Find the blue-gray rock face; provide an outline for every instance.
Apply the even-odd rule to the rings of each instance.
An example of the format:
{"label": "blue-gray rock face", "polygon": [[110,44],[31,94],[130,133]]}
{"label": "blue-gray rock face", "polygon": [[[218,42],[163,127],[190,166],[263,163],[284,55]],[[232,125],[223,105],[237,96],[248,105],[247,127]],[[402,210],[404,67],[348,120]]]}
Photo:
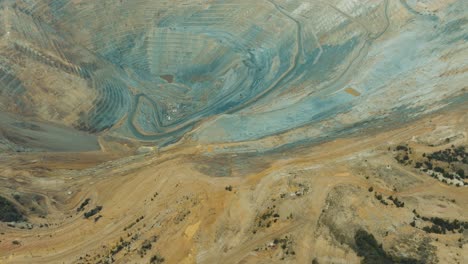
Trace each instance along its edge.
{"label": "blue-gray rock face", "polygon": [[[106,134],[165,144],[184,138],[202,143],[259,141],[255,148],[269,148],[338,136],[366,126],[375,126],[394,121],[405,121],[454,103],[466,102],[467,1],[429,1],[425,6],[411,1],[350,1],[346,0],[320,1],[273,0],[189,1],[140,0],[136,1],[23,0],[1,2],[0,41],[0,109],[6,111],[64,125],[95,134]],[[282,141],[272,144],[267,139],[282,134]]]}

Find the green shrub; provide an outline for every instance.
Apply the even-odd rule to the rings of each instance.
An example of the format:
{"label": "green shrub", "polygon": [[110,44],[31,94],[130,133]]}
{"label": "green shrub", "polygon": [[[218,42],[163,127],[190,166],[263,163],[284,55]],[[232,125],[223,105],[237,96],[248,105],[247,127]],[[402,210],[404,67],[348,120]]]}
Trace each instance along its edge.
{"label": "green shrub", "polygon": [[165,262],[165,261],[164,257],[162,257],[158,255],[155,255],[151,257],[150,262],[152,264],[160,264]]}
{"label": "green shrub", "polygon": [[357,255],[363,257],[360,263],[367,264],[392,264],[394,263],[413,264],[422,263],[415,259],[408,258],[404,258],[392,256],[388,254],[383,250],[382,245],[378,243],[374,236],[364,230],[361,229],[356,232],[354,237],[355,241]]}
{"label": "green shrub", "polygon": [[85,213],[84,216],[86,218],[88,218],[95,215],[101,211],[103,207],[101,206],[96,206],[95,208]]}
{"label": "green shrub", "polygon": [[14,205],[14,204],[5,198],[1,196],[0,197],[0,221],[5,222],[16,222],[24,220],[24,217]]}
{"label": "green shrub", "polygon": [[86,205],[88,205],[90,201],[90,198],[86,198],[88,199],[84,199],[86,200],[81,204],[79,208],[77,208],[77,212],[83,211]]}

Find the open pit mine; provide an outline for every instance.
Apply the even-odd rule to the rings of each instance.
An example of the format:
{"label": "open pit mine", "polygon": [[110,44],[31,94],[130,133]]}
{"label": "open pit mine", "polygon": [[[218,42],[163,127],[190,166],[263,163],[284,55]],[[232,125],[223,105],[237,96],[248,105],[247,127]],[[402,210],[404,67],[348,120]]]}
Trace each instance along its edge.
{"label": "open pit mine", "polygon": [[52,264],[57,263],[243,264],[263,263],[468,264],[468,0],[0,0],[0,263]]}

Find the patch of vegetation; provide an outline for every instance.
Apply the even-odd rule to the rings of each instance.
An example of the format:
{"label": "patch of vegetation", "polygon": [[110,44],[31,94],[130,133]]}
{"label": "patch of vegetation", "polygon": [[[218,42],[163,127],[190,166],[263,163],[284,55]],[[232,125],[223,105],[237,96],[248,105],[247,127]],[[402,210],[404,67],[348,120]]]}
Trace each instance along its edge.
{"label": "patch of vegetation", "polygon": [[84,216],[86,218],[88,218],[95,215],[101,211],[103,207],[101,206],[96,206],[95,208],[85,213]]}
{"label": "patch of vegetation", "polygon": [[277,222],[279,219],[280,215],[276,212],[275,211],[276,206],[274,205],[271,207],[267,207],[267,210],[265,211],[258,217],[257,218],[256,222],[258,227],[264,227],[268,228],[271,227],[272,224]]}
{"label": "patch of vegetation", "polygon": [[441,227],[436,225],[431,225],[433,226],[426,226],[421,229],[423,230],[427,233],[446,234],[446,230],[442,229]]}
{"label": "patch of vegetation", "polygon": [[286,235],[282,238],[276,238],[271,242],[261,247],[254,249],[256,251],[262,251],[275,250],[279,249],[282,252],[280,260],[284,260],[285,258],[295,256],[296,252],[294,250],[293,244],[294,244],[291,236]]}
{"label": "patch of vegetation", "polygon": [[[430,217],[420,216],[414,208],[413,213],[416,219],[420,219],[423,221],[432,223],[432,225],[421,228],[427,233],[446,234],[447,231],[463,233],[465,229],[468,230],[468,221],[461,221],[456,219],[451,221],[451,220],[444,219],[439,217]],[[416,225],[415,221],[411,222],[411,226],[415,227]]]}
{"label": "patch of vegetation", "polygon": [[225,187],[225,191],[226,190],[231,192],[233,189],[234,188],[230,185],[229,185]]}
{"label": "patch of vegetation", "polygon": [[77,212],[80,212],[84,210],[84,209],[89,203],[91,199],[89,198],[85,199],[80,206],[80,207],[77,208]]}
{"label": "patch of vegetation", "polygon": [[424,163],[426,171],[428,170],[432,170],[433,168],[433,167],[432,163],[428,161],[424,161]]}
{"label": "patch of vegetation", "polygon": [[98,215],[98,216],[94,218],[94,222],[100,221],[98,220],[103,217],[102,216],[102,215]]}
{"label": "patch of vegetation", "polygon": [[432,159],[449,163],[456,162],[461,162],[465,164],[468,164],[468,156],[464,146],[455,147],[453,144],[452,147],[444,150],[434,152],[434,153],[427,155],[427,158],[431,160]]}
{"label": "patch of vegetation", "polygon": [[395,199],[393,196],[389,196],[388,199],[392,201],[395,205],[397,207],[404,207],[404,202],[403,202],[397,199],[399,198],[395,197]]}
{"label": "patch of vegetation", "polygon": [[152,196],[151,201],[154,201],[154,197],[155,199],[159,194],[160,193],[156,192],[153,194],[153,198]]}
{"label": "patch of vegetation", "polygon": [[142,244],[139,251],[140,256],[143,257],[146,255],[146,252],[152,249],[152,243],[157,242],[158,238],[158,236],[154,236],[150,239],[146,239]]}
{"label": "patch of vegetation", "polygon": [[125,231],[126,231],[130,229],[139,222],[144,219],[144,216],[141,216],[135,220],[136,221],[131,223],[122,230]]}
{"label": "patch of vegetation", "polygon": [[380,203],[382,203],[384,205],[388,205],[388,204],[385,200],[381,194],[375,193],[374,195],[376,199],[380,201]]}
{"label": "patch of vegetation", "polygon": [[[415,162],[414,168],[421,170],[430,176],[437,179],[443,183],[455,185],[459,187],[463,185],[467,185],[468,183],[464,181],[465,175],[466,164],[468,164],[468,157],[464,146],[455,147],[453,144],[451,147],[446,149],[427,154],[423,152],[421,160]],[[412,149],[406,146],[400,145],[393,150],[398,152],[395,156],[395,158],[400,164],[407,165],[411,165],[413,162],[408,155],[412,154]]]}
{"label": "patch of vegetation", "polygon": [[120,251],[126,247],[129,247],[131,243],[127,241],[123,240],[123,238],[120,238],[120,241],[111,249],[110,254],[111,256],[115,255],[120,252]]}
{"label": "patch of vegetation", "polygon": [[423,227],[423,230],[428,233],[446,234],[447,231],[456,232],[462,233],[465,229],[468,229],[468,222],[462,221],[460,221],[456,219],[452,221],[436,217],[426,218],[428,217],[422,217],[421,219],[425,221],[428,221],[432,223],[432,226],[429,226]]}
{"label": "patch of vegetation", "polygon": [[283,255],[283,256],[281,259],[283,260],[285,256],[293,256],[296,254],[293,247],[293,242],[290,236],[285,236],[284,238],[278,239],[274,239],[273,243],[281,248]]}
{"label": "patch of vegetation", "polygon": [[0,197],[0,221],[5,222],[17,222],[25,220],[23,216],[20,212],[14,205],[14,204],[7,199],[1,196]]}
{"label": "patch of vegetation", "polygon": [[142,257],[146,254],[146,251],[151,250],[152,246],[151,241],[149,240],[145,240],[142,244],[140,249],[139,252]]}
{"label": "patch of vegetation", "polygon": [[354,237],[357,255],[364,258],[361,261],[361,263],[366,264],[390,264],[397,263],[408,264],[412,264],[423,263],[418,260],[410,258],[406,258],[393,256],[384,251],[381,244],[379,244],[373,235],[364,230],[361,229],[356,232]]}
{"label": "patch of vegetation", "polygon": [[125,231],[126,231],[131,228],[137,223],[133,222],[127,226],[122,230]]}
{"label": "patch of vegetation", "polygon": [[150,264],[160,264],[165,262],[165,258],[157,254],[157,255],[152,256],[150,260]]}
{"label": "patch of vegetation", "polygon": [[407,146],[399,145],[393,150],[396,151],[397,151],[397,156],[396,154],[395,158],[400,164],[407,165],[411,164],[412,162],[409,157],[409,154],[412,154],[412,150],[411,148]]}
{"label": "patch of vegetation", "polygon": [[178,224],[184,221],[188,215],[189,216],[191,213],[191,211],[187,209],[185,209],[179,212],[178,213],[174,219],[174,223],[177,224]]}
{"label": "patch of vegetation", "polygon": [[396,147],[396,150],[399,151],[403,151],[407,152],[409,150],[407,146],[400,145]]}

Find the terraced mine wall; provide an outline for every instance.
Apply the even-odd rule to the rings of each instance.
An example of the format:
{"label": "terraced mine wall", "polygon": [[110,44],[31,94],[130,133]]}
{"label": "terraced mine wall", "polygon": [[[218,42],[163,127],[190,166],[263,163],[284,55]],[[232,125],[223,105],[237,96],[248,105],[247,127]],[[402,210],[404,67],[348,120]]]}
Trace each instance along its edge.
{"label": "terraced mine wall", "polygon": [[[210,143],[260,141],[279,135],[289,138],[283,144],[316,140],[322,134],[332,139],[345,130],[371,122],[402,118],[409,120],[457,102],[464,93],[463,81],[466,76],[461,55],[466,45],[466,20],[461,1],[453,1],[437,12],[424,11],[412,2],[404,1],[312,1],[215,1],[208,3],[193,1],[104,1],[33,0],[2,3],[2,59],[0,67],[2,97],[9,98],[1,108],[13,112],[22,112],[94,134],[130,138],[162,145],[178,141],[185,134],[187,139],[206,144]],[[47,89],[59,80],[67,83],[61,91],[44,93],[44,100],[54,100],[54,108],[34,101],[37,89]],[[55,79],[47,78],[41,88],[28,77],[29,62],[46,71]],[[71,90],[79,91],[82,96],[74,102],[64,101],[59,93],[67,94]],[[436,80],[428,81],[426,76],[441,76]]]}

